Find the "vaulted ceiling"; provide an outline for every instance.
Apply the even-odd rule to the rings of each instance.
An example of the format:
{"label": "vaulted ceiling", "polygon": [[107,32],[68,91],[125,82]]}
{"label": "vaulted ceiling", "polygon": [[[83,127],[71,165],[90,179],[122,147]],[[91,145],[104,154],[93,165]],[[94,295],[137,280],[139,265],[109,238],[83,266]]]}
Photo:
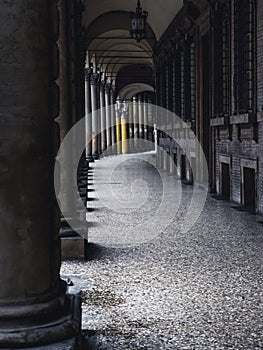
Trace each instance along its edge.
{"label": "vaulted ceiling", "polygon": [[[144,10],[148,11],[149,15],[148,18],[148,22],[155,34],[157,40],[159,40],[161,36],[164,32],[172,20],[182,7],[184,2],[183,0],[141,0],[141,5]],[[96,18],[107,12],[116,11],[123,11],[127,12],[134,11],[137,4],[137,0],[101,0],[97,1],[91,0],[86,0],[85,2],[86,10],[84,16],[84,23],[87,28]]]}
{"label": "vaulted ceiling", "polygon": [[[117,87],[117,94],[120,90],[125,91],[125,85],[133,84],[131,89],[135,91],[137,85],[139,91],[145,85],[154,87],[154,81],[153,77],[154,73],[153,48],[173,19],[183,6],[183,0],[141,0],[142,9],[148,11],[147,26],[147,33],[144,39],[139,43],[134,39],[130,38],[130,12],[135,11],[137,4],[137,0],[87,0],[84,1],[86,10],[83,15],[83,22],[86,32],[86,38],[87,62],[92,62],[94,66],[99,66],[104,75],[116,82],[121,82]],[[138,77],[137,82],[129,77]],[[138,72],[145,72],[142,76],[138,76]],[[127,72],[130,72],[128,77]]]}

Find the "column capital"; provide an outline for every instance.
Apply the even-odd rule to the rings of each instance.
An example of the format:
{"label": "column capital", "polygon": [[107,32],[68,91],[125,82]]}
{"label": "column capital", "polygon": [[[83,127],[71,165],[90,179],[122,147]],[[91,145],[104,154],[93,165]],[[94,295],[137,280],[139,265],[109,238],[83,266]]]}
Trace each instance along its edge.
{"label": "column capital", "polygon": [[113,94],[115,92],[116,88],[115,84],[114,84],[112,80],[110,86],[110,90]]}
{"label": "column capital", "polygon": [[100,80],[99,84],[100,82],[100,86],[101,90],[105,90],[106,89],[107,81],[105,80]]}
{"label": "column capital", "polygon": [[138,103],[142,103],[143,102],[143,98],[142,94],[138,94]]}
{"label": "column capital", "polygon": [[110,93],[111,87],[112,89],[111,83],[107,82],[106,81],[105,88],[106,93]]}
{"label": "column capital", "polygon": [[85,75],[85,79],[86,81],[90,81],[91,76],[92,72],[92,68],[85,68],[84,71]]}
{"label": "column capital", "polygon": [[92,72],[90,76],[90,81],[91,85],[96,85],[98,83],[100,76],[100,74],[98,73],[94,73]]}

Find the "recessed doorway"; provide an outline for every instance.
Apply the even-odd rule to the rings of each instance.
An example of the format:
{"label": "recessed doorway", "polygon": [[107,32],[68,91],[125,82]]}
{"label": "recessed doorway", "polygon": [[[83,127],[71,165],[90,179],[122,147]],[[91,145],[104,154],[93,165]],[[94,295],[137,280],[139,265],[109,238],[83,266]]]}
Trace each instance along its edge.
{"label": "recessed doorway", "polygon": [[231,187],[230,167],[230,165],[226,163],[221,163],[221,194],[224,198],[229,199],[230,199]]}
{"label": "recessed doorway", "polygon": [[251,168],[244,167],[243,170],[243,204],[247,207],[252,211],[256,211],[256,174],[255,169]]}

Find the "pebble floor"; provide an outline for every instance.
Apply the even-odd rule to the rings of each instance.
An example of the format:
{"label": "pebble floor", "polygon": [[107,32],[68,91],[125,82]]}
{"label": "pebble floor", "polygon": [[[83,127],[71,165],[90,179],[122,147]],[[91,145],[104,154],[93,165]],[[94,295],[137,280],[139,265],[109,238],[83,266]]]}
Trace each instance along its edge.
{"label": "pebble floor", "polygon": [[[189,208],[193,194],[192,186],[183,185],[172,175],[155,168],[155,155],[147,153],[136,158],[132,155],[104,158],[94,163],[89,175],[89,200],[88,207],[93,209],[88,213],[89,231],[89,259],[85,261],[63,261],[61,271],[62,278],[70,278],[75,285],[69,288],[72,292],[80,290],[83,299],[82,310],[82,329],[90,338],[91,348],[109,350],[136,349],[155,350],[226,349],[243,350],[263,349],[263,223],[263,218],[244,211],[231,203],[208,196],[202,211],[190,229],[186,232],[180,229],[180,223]],[[163,202],[163,193],[166,186],[168,200],[162,210],[158,212]],[[165,215],[170,218],[170,223],[165,222]]]}

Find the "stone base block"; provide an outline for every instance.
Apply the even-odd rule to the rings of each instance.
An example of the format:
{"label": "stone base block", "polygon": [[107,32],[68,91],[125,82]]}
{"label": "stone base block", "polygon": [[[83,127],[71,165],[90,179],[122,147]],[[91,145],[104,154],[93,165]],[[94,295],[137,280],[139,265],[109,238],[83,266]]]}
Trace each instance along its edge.
{"label": "stone base block", "polygon": [[[66,294],[57,297],[58,300],[52,299],[44,304],[32,304],[19,306],[15,305],[4,307],[5,311],[1,313],[9,316],[9,319],[5,320],[0,323],[0,349],[10,350],[13,349],[28,349],[35,350],[58,349],[81,350],[81,300],[79,295]],[[57,305],[58,301],[61,305]]]}
{"label": "stone base block", "polygon": [[[80,347],[79,341],[78,341],[75,339],[70,339],[61,342],[47,345],[38,347],[22,348],[25,350],[78,350],[82,349]],[[21,348],[20,348],[21,350],[23,349]]]}
{"label": "stone base block", "polygon": [[86,259],[86,255],[87,239],[84,238],[80,236],[76,236],[72,237],[67,237],[61,238],[62,259]]}

